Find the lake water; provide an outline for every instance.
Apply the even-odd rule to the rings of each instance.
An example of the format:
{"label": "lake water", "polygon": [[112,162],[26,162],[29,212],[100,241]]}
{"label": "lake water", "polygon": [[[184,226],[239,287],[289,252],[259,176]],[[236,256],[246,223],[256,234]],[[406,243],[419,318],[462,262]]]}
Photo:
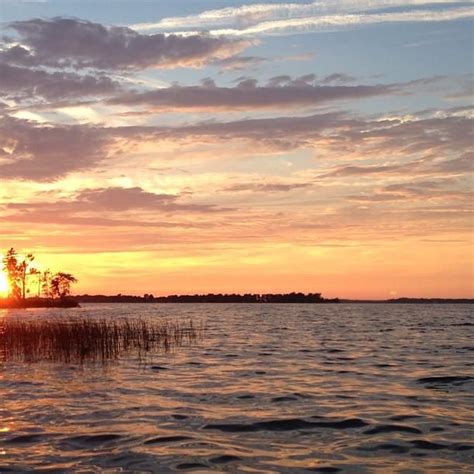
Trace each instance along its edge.
{"label": "lake water", "polygon": [[[7,362],[0,366],[0,472],[173,472],[177,471],[270,473],[275,472],[405,472],[474,472],[474,319],[470,305],[365,305],[361,304],[295,305],[118,304],[114,305],[89,305],[73,310],[28,310],[28,316],[73,315],[185,319],[207,322],[204,338],[192,346],[178,348],[172,353],[155,355],[145,365],[132,358],[105,366]],[[18,311],[2,311],[0,317],[25,316]]]}

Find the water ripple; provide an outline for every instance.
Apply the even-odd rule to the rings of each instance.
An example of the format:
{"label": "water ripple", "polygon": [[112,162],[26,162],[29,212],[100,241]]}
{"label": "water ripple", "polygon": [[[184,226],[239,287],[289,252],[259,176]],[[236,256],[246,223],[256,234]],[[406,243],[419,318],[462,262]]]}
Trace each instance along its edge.
{"label": "water ripple", "polygon": [[[472,472],[474,449],[472,438],[474,422],[474,366],[470,358],[473,349],[472,308],[460,305],[86,305],[76,311],[80,316],[95,318],[123,317],[193,319],[206,322],[205,338],[198,344],[167,354],[155,354],[144,362],[130,357],[108,366],[9,362],[0,366],[0,472],[214,472],[317,472],[321,473],[424,472]],[[60,317],[62,310],[34,310],[34,317]],[[15,312],[6,317],[25,317],[25,313]]]}

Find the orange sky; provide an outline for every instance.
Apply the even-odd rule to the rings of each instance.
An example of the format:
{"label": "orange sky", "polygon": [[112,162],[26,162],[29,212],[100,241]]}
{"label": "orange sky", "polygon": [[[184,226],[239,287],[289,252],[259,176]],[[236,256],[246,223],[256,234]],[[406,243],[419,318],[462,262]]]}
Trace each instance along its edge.
{"label": "orange sky", "polygon": [[[155,24],[130,6],[104,22],[103,12],[93,8],[83,11],[83,21],[54,5],[42,14],[6,7],[4,30],[0,55],[0,253],[13,246],[20,252],[34,252],[41,267],[70,272],[79,278],[75,293],[142,294],[229,292],[320,292],[329,297],[382,299],[392,297],[474,297],[472,74],[469,67],[469,11],[465,6],[447,5],[415,12],[413,2],[395,2],[404,15],[379,12],[373,2],[360,0],[337,6],[328,1],[324,11],[334,19],[333,29],[327,32],[319,22],[317,6],[274,7],[234,8],[205,13],[205,3],[197,2],[188,16],[157,10]],[[357,26],[350,11],[358,3]]]}

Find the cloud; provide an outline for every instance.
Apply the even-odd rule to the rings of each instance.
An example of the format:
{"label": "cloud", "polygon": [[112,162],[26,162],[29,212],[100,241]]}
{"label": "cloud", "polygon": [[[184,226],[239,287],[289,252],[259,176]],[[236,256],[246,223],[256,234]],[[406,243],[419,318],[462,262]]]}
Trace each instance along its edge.
{"label": "cloud", "polygon": [[[384,172],[398,173],[402,168],[408,171],[406,160],[400,161],[400,157],[416,156],[425,159],[434,170],[443,166],[447,172],[449,167],[454,172],[469,165],[469,151],[473,149],[474,137],[474,128],[470,117],[451,115],[447,110],[445,116],[419,119],[415,114],[411,119],[402,118],[370,120],[340,112],[297,117],[283,117],[256,119],[247,119],[228,122],[206,122],[190,126],[149,129],[150,137],[154,134],[157,139],[194,141],[203,138],[212,139],[213,143],[235,140],[242,140],[254,143],[258,143],[271,150],[294,150],[299,148],[314,149],[320,153],[347,158],[366,156],[370,158],[392,155],[395,164],[380,164],[364,166],[350,164],[349,166],[331,171],[330,176],[366,174]],[[449,163],[441,164],[449,158]]]}
{"label": "cloud", "polygon": [[446,117],[367,120],[340,112],[298,117],[285,117],[239,120],[228,122],[204,122],[186,126],[135,126],[113,127],[78,125],[45,125],[17,119],[1,119],[0,124],[0,177],[43,181],[54,180],[73,172],[107,165],[112,166],[117,157],[126,158],[131,166],[141,146],[154,147],[156,159],[168,157],[166,147],[160,147],[160,143],[171,144],[185,156],[187,151],[205,143],[215,147],[232,142],[242,146],[235,159],[246,153],[279,153],[283,151],[303,149],[316,151],[318,157],[344,161],[361,158],[383,160],[364,165],[349,163],[319,174],[318,179],[378,175],[397,175],[405,173],[430,174],[462,174],[472,169],[472,152],[474,140],[472,122],[468,117],[451,115],[446,110]]}
{"label": "cloud", "polygon": [[[208,223],[203,223],[193,222],[187,219],[165,220],[154,218],[150,220],[148,215],[132,218],[128,216],[124,219],[119,217],[115,218],[104,217],[99,213],[89,216],[81,216],[75,213],[67,214],[60,201],[55,205],[51,205],[49,209],[44,210],[32,203],[23,203],[24,207],[15,208],[15,206],[6,207],[7,213],[1,216],[3,222],[17,223],[42,224],[46,222],[51,225],[58,226],[76,226],[84,229],[85,226],[91,228],[139,228],[142,233],[147,229],[154,231],[155,233],[157,229],[164,231],[168,229],[183,229],[188,230],[193,229],[197,230],[210,227]],[[18,232],[11,231],[11,235]]]}
{"label": "cloud", "polygon": [[461,99],[469,103],[471,103],[474,96],[474,74],[467,74],[457,78],[455,85],[454,84],[455,89],[446,95],[446,99],[450,100]]}
{"label": "cloud", "polygon": [[[474,169],[474,163],[472,149],[471,145],[471,151],[464,154],[458,158],[453,159],[436,163],[433,167],[433,169],[441,173],[448,173],[461,174],[465,172],[473,173]],[[467,151],[470,148],[466,148]]]}
{"label": "cloud", "polygon": [[[277,3],[246,5],[206,11],[193,15],[165,18],[157,22],[142,23],[132,26],[138,31],[175,31],[195,29],[208,30],[213,34],[223,34],[237,36],[268,34],[292,34],[298,32],[309,32],[345,27],[391,22],[409,22],[446,21],[470,17],[473,13],[471,8],[464,7],[462,2],[454,0],[324,0],[310,3]],[[452,8],[445,9],[433,8],[436,3],[444,6],[452,4]],[[413,10],[413,7],[423,6],[423,10]],[[383,11],[394,7],[398,10]]]}
{"label": "cloud", "polygon": [[398,85],[372,85],[332,86],[312,85],[309,81],[314,80],[314,74],[283,84],[276,84],[274,80],[265,86],[259,86],[254,78],[243,80],[233,87],[218,87],[211,80],[200,86],[183,86],[177,85],[167,88],[163,88],[151,91],[125,93],[109,100],[109,104],[136,106],[146,106],[155,110],[204,109],[226,109],[242,110],[255,108],[308,107],[332,101],[364,98],[398,93],[400,89]]}
{"label": "cloud", "polygon": [[297,189],[302,189],[311,187],[314,183],[239,183],[223,188],[222,191],[227,192],[248,192],[246,191],[255,192],[267,193],[288,192]]}
{"label": "cloud", "polygon": [[253,68],[259,65],[264,62],[268,61],[266,58],[253,56],[235,56],[214,61],[212,64],[219,67],[224,71],[232,71],[245,69],[249,68]]}
{"label": "cloud", "polygon": [[[438,161],[420,159],[414,161],[398,164],[376,165],[359,166],[355,165],[341,166],[328,173],[319,175],[318,178],[342,178],[369,177],[373,175],[386,176],[427,175],[440,175],[444,176],[451,175],[462,175],[473,171],[472,153],[467,153],[458,158],[438,160]],[[382,146],[380,152],[384,152]],[[387,147],[386,152],[391,150]]]}
{"label": "cloud", "polygon": [[[107,188],[83,189],[72,200],[49,201],[26,203],[11,203],[6,205],[6,209],[10,210],[23,211],[27,214],[31,213],[35,215],[38,211],[43,218],[48,213],[52,218],[55,213],[65,213],[73,217],[78,213],[92,213],[96,214],[122,213],[130,211],[177,212],[191,212],[204,213],[227,212],[231,210],[217,207],[213,205],[203,204],[181,203],[179,195],[163,194],[158,194],[146,191],[139,187],[105,187]],[[112,224],[106,221],[105,225]]]}
{"label": "cloud", "polygon": [[362,166],[352,165],[339,167],[328,173],[318,176],[319,178],[340,177],[351,177],[366,176],[376,174],[381,174],[385,175],[390,174],[399,174],[408,170],[407,168],[412,168],[418,165],[410,163],[409,165],[403,165],[399,164],[393,165],[374,165]]}
{"label": "cloud", "polygon": [[410,7],[429,4],[460,4],[459,0],[321,0],[316,2],[304,3],[274,3],[246,5],[205,11],[198,14],[165,18],[157,22],[142,23],[131,26],[138,31],[161,30],[173,31],[177,29],[190,28],[208,29],[213,27],[231,25],[229,24],[244,25],[254,24],[259,22],[298,17],[303,17],[324,12],[357,12],[394,7]]}
{"label": "cloud", "polygon": [[81,191],[72,205],[80,208],[110,211],[123,211],[133,209],[155,208],[171,206],[176,200],[176,196],[167,194],[157,194],[145,191],[138,187],[131,188],[111,187],[110,188],[88,189]]}
{"label": "cloud", "polygon": [[324,77],[321,81],[322,84],[331,84],[336,83],[341,84],[353,82],[357,79],[356,78],[352,76],[348,75],[344,73],[334,73]]}
{"label": "cloud", "polygon": [[96,189],[84,190],[78,195],[73,205],[91,210],[100,210],[118,212],[136,209],[140,209],[159,210],[171,212],[179,211],[196,212],[211,212],[221,210],[216,207],[211,205],[183,204],[178,202],[180,197],[176,195],[164,194],[158,194],[145,191],[139,187],[128,188],[118,187],[109,187]]}
{"label": "cloud", "polygon": [[92,127],[82,126],[48,126],[35,124],[27,121],[3,117],[0,121],[0,178],[7,179],[15,178],[31,180],[48,181],[65,175],[72,171],[88,169],[93,167],[106,158],[107,154],[107,146],[111,144],[111,138],[101,130]]}
{"label": "cloud", "polygon": [[315,58],[313,53],[306,53],[304,54],[278,56],[274,56],[268,58],[256,56],[236,56],[214,61],[212,64],[221,68],[221,71],[233,71],[252,68],[253,69],[263,63],[274,62],[299,61],[309,61]]}
{"label": "cloud", "polygon": [[390,121],[377,127],[377,123],[372,123],[372,130],[360,131],[353,134],[349,132],[348,137],[356,144],[361,142],[372,143],[376,151],[378,142],[382,141],[384,147],[389,148],[405,155],[423,152],[433,154],[442,151],[459,151],[472,149],[474,141],[474,131],[471,119],[464,117],[449,116],[441,118],[416,119],[403,121],[399,120]]}
{"label": "cloud", "polygon": [[63,18],[37,19],[13,22],[9,25],[19,36],[18,43],[2,51],[0,57],[13,64],[29,66],[45,66],[59,68],[71,67],[76,69],[91,68],[106,70],[116,70],[175,67],[181,66],[198,67],[213,60],[226,58],[235,55],[254,43],[248,40],[238,40],[213,36],[202,33],[187,36],[159,34],[143,35],[129,28],[114,26],[110,27],[84,20]]}
{"label": "cloud", "polygon": [[312,74],[307,74],[293,79],[288,75],[283,75],[275,76],[269,79],[266,86],[273,87],[290,86],[303,87],[307,86],[312,85],[316,82],[317,76],[311,73]]}
{"label": "cloud", "polygon": [[272,119],[251,119],[228,122],[204,123],[188,126],[176,127],[142,126],[110,127],[83,125],[55,125],[41,124],[26,120],[6,118],[0,120],[0,179],[18,179],[38,181],[53,181],[75,172],[107,166],[112,166],[115,158],[125,157],[131,164],[134,157],[134,148],[146,144],[153,144],[159,157],[160,143],[167,141],[184,148],[188,143],[193,147],[198,140],[206,140],[216,144],[231,141],[242,141],[259,144],[263,147],[272,150],[283,150],[305,146],[314,146],[310,141],[316,139],[327,130],[350,126],[353,122],[338,114],[332,113],[299,118],[283,117]]}
{"label": "cloud", "polygon": [[42,70],[25,68],[14,66],[4,63],[0,63],[0,95],[13,97],[17,100],[26,99],[33,99],[39,96],[49,100],[58,100],[75,97],[96,96],[100,96],[117,92],[120,88],[119,84],[109,78],[102,75],[80,75],[72,73],[60,72],[47,72]]}
{"label": "cloud", "polygon": [[362,14],[331,15],[312,17],[283,19],[264,22],[243,29],[227,28],[213,30],[209,33],[219,36],[224,35],[229,37],[271,35],[284,35],[302,33],[307,33],[331,30],[384,23],[429,22],[436,22],[451,21],[472,18],[474,15],[474,10],[468,7],[444,10],[421,10],[406,12],[396,12],[373,14]]}
{"label": "cloud", "polygon": [[465,191],[458,189],[453,189],[453,180],[448,178],[440,181],[422,181],[407,183],[399,183],[387,185],[375,190],[375,192],[349,196],[349,201],[364,202],[379,202],[402,201],[441,201],[445,203],[452,201],[458,201],[470,203],[474,197],[473,191]]}
{"label": "cloud", "polygon": [[205,122],[194,125],[181,127],[156,128],[150,127],[142,130],[143,136],[147,135],[149,139],[177,141],[179,144],[183,141],[193,144],[196,140],[206,139],[214,144],[221,142],[236,141],[240,140],[254,144],[260,144],[267,149],[280,151],[305,147],[313,147],[318,140],[326,140],[324,135],[330,130],[341,132],[352,127],[360,127],[364,124],[348,118],[343,113],[327,113],[301,117],[283,117],[256,119],[246,119],[228,122]]}

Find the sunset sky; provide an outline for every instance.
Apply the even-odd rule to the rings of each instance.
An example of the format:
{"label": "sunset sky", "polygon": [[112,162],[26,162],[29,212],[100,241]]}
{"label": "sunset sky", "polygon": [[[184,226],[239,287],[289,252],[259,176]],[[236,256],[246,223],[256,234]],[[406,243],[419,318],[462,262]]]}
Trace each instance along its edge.
{"label": "sunset sky", "polygon": [[326,297],[381,298],[404,296],[473,297],[473,54],[473,2],[406,0],[322,0],[314,2],[268,3],[198,0],[160,1],[0,0],[0,253],[13,246],[20,252],[35,252],[40,267],[73,272],[79,280],[74,292],[116,294],[230,292],[322,292]]}

